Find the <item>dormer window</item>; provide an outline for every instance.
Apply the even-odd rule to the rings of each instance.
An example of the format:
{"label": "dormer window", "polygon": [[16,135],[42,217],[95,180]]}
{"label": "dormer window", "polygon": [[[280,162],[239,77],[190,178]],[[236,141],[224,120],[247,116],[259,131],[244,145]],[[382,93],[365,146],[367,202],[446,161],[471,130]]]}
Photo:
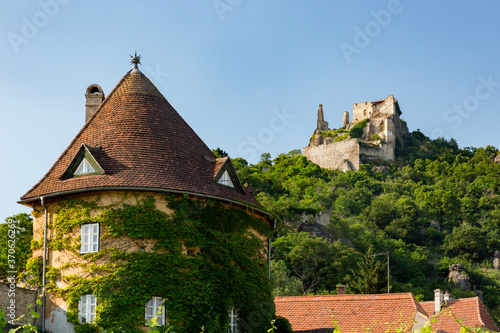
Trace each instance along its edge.
{"label": "dormer window", "polygon": [[227,170],[226,169],[220,178],[218,182],[220,184],[235,188],[234,187],[234,185],[229,175]]}
{"label": "dormer window", "polygon": [[99,164],[96,159],[91,152],[97,150],[97,148],[92,148],[87,146],[83,144],[64,173],[61,178],[63,180],[71,178],[86,176],[96,175],[100,175],[104,174],[104,171]]}
{"label": "dormer window", "polygon": [[245,194],[245,191],[242,186],[240,182],[229,157],[225,157],[221,158],[217,158],[216,165],[214,181],[216,183],[233,189],[241,193],[241,194]]}

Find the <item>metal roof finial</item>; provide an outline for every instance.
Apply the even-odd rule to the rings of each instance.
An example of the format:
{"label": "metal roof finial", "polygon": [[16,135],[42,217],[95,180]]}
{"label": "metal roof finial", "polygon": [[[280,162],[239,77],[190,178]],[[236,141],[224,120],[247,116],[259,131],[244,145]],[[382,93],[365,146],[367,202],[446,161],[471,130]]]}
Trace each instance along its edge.
{"label": "metal roof finial", "polygon": [[140,73],[139,69],[138,68],[138,64],[141,64],[141,55],[137,55],[137,54],[136,50],[134,56],[130,55],[131,59],[130,64],[133,64],[133,70],[130,72],[135,73]]}

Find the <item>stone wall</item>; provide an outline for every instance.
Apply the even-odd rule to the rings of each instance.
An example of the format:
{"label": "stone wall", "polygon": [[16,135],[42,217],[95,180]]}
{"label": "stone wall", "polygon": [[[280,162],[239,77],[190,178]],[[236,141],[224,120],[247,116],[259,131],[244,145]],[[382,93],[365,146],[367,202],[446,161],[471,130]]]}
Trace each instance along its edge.
{"label": "stone wall", "polygon": [[[68,322],[66,317],[67,309],[67,304],[63,298],[53,294],[48,294],[46,298],[46,306],[45,327],[48,332],[61,332],[70,333],[74,332],[74,325]],[[126,237],[117,238],[101,238],[106,231],[104,225],[99,228],[101,249],[113,247],[130,252],[134,251],[138,251],[142,248],[149,252],[154,246],[154,242],[150,240],[133,240]],[[115,204],[123,204],[136,205],[136,199],[132,194],[124,201],[124,192],[120,191],[101,191],[83,194],[66,197],[69,199],[73,197],[87,201],[92,201],[98,199],[99,206],[103,206]],[[78,264],[87,264],[89,261],[70,251],[64,250],[59,251],[48,249],[48,256],[47,265],[57,268],[69,263]],[[135,193],[140,200],[146,196],[153,196],[156,201],[156,208],[161,211],[168,213],[174,212],[167,207],[167,203],[164,195],[152,192]],[[34,240],[41,240],[44,221],[44,213],[36,213],[34,219],[33,225],[34,235]],[[52,225],[59,207],[58,202],[53,199],[45,201],[48,209],[48,225]],[[82,269],[79,265],[73,265],[61,270],[62,275],[74,275],[85,276],[89,274]],[[66,281],[60,278],[56,283],[59,288],[64,288],[68,287]],[[74,228],[72,238],[77,238],[80,233],[80,228]],[[33,252],[33,257],[42,256],[42,250],[37,250]],[[91,217],[95,216],[100,213],[100,209],[90,211]],[[54,230],[49,228],[48,233],[49,238],[54,236]],[[43,208],[38,204],[35,208],[38,212],[42,212]]]}
{"label": "stone wall", "polygon": [[364,119],[376,116],[383,117],[388,117],[395,114],[397,111],[395,106],[397,102],[392,94],[385,99],[372,102],[365,102],[357,103],[353,104],[353,122],[359,122]]}
{"label": "stone wall", "polygon": [[[323,168],[343,170],[357,170],[362,162],[368,160],[378,160],[395,161],[397,144],[403,145],[403,136],[408,133],[407,125],[399,118],[400,112],[398,101],[390,94],[387,98],[372,102],[354,103],[353,108],[353,120],[347,125],[345,124],[349,117],[347,111],[344,112],[343,131],[322,128],[318,125],[308,146],[302,149],[303,155],[313,162]],[[359,139],[350,139],[334,142],[343,136],[365,118],[369,120],[364,127],[362,135]],[[318,119],[323,120],[324,115],[321,104],[318,113]],[[324,131],[329,131],[328,135],[322,136]]]}
{"label": "stone wall", "polygon": [[307,146],[302,149],[302,154],[308,158],[309,160],[323,168],[343,170],[343,171],[356,170],[359,168],[360,160],[359,156],[360,152],[358,140],[356,139],[349,139],[347,140],[315,146]]}
{"label": "stone wall", "polygon": [[[0,283],[0,308],[5,310],[6,318],[11,324],[27,324],[26,320],[29,312],[28,307],[30,304],[34,306],[37,298],[37,291],[19,287],[15,284],[7,283]],[[19,321],[12,322],[10,321],[22,316],[23,315],[25,316]],[[31,320],[30,324],[40,324]],[[41,310],[37,308],[37,312],[41,313]]]}
{"label": "stone wall", "polygon": [[[48,226],[53,225],[59,205],[58,200],[76,198],[86,201],[98,200],[98,206],[117,205],[134,205],[140,200],[147,196],[154,197],[156,209],[169,214],[174,212],[169,208],[164,194],[156,192],[133,192],[124,200],[124,191],[97,191],[45,200],[48,213]],[[81,267],[90,262],[80,255],[66,250],[55,250],[49,249],[47,255],[47,265],[53,267],[61,269],[61,274],[56,282],[58,288],[65,288],[69,285],[61,276],[76,275],[84,277],[90,274]],[[67,304],[63,298],[54,294],[48,294],[46,300],[46,308],[45,325],[47,332],[59,332],[70,333],[74,332],[74,324],[67,322]],[[105,224],[99,227],[100,240],[99,249],[116,248],[122,251],[132,252],[137,251],[152,251],[154,244],[153,240],[137,240],[126,237],[115,238],[111,237],[102,237],[106,232]],[[35,211],[33,224],[34,240],[38,241],[42,240],[43,234],[44,218],[43,209],[39,203],[34,207]],[[182,250],[185,255],[196,253],[199,249],[188,248],[184,246]],[[267,251],[267,244],[268,238],[251,229],[251,231],[260,237]],[[72,232],[72,238],[77,239],[80,234],[80,228],[76,226]],[[90,216],[94,217],[100,213],[100,208],[90,211]],[[42,257],[42,250],[34,250],[33,257]],[[47,234],[49,238],[54,236],[54,230],[49,228]],[[105,264],[107,259],[103,258],[98,260],[98,264]],[[77,264],[62,268],[62,266],[68,264]],[[145,326],[140,329],[148,330]]]}

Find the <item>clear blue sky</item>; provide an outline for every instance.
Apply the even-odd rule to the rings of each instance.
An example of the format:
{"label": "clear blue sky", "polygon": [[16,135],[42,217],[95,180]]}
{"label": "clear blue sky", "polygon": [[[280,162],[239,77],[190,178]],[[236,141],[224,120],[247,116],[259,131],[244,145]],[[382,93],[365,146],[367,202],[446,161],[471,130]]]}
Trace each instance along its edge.
{"label": "clear blue sky", "polygon": [[455,138],[462,147],[500,146],[499,132],[500,116],[500,1],[298,1],[294,0],[140,1],[86,1],[66,0],[4,1],[0,2],[0,63],[3,68],[0,80],[1,121],[0,172],[1,176],[0,219],[29,210],[15,202],[42,177],[65,149],[84,123],[85,90],[89,84],[98,83],[107,95],[131,67],[129,55],[136,51],[142,55],[142,70],[210,148],[221,147],[233,157],[244,157],[254,164],[262,153],[269,152],[272,156],[306,146],[315,127],[318,104],[324,104],[325,117],[331,128],[341,126],[343,111],[352,111],[352,103],[382,99],[392,94],[396,97],[411,130],[419,129],[430,137]]}

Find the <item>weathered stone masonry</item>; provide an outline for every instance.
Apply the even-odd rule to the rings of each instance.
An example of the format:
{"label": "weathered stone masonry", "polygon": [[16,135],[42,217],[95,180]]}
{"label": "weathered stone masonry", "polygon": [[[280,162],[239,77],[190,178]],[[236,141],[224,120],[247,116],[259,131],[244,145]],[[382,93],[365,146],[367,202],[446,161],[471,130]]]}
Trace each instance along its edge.
{"label": "weathered stone masonry", "polygon": [[[323,168],[345,170],[357,170],[362,162],[366,160],[382,160],[393,161],[395,157],[395,152],[398,145],[402,147],[404,135],[408,133],[408,129],[406,125],[399,117],[401,113],[398,102],[391,94],[386,99],[370,102],[354,103],[353,108],[353,120],[349,123],[349,114],[346,110],[343,115],[343,125],[338,129],[329,130],[328,122],[324,121],[324,114],[322,105],[319,106],[317,124],[316,128],[308,146],[302,149],[303,154],[310,160]],[[366,125],[362,129],[362,136],[352,138],[350,130],[367,119]]]}

